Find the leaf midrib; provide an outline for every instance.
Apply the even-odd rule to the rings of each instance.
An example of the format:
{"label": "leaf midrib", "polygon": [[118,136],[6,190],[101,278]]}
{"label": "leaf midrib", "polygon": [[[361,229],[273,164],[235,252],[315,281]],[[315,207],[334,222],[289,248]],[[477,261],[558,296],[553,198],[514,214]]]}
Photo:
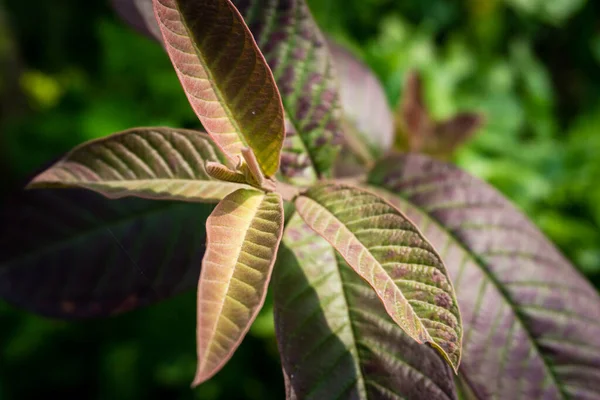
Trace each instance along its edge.
{"label": "leaf midrib", "polygon": [[215,180],[202,180],[191,178],[179,178],[175,179],[169,178],[147,178],[143,179],[112,180],[90,181],[75,181],[76,184],[101,186],[102,185],[121,185],[129,183],[177,183],[181,182],[186,184],[195,183],[199,185],[210,184],[216,184],[226,186],[234,186],[242,188],[245,184]]}
{"label": "leaf midrib", "polygon": [[[358,384],[361,398],[368,399],[366,388],[366,379],[365,379],[360,354],[358,351],[357,342],[357,334],[350,313],[350,308],[345,285],[340,270],[340,265],[337,259],[337,250],[329,243],[330,250],[333,252],[333,258],[335,261],[335,266],[334,270],[341,285],[342,289],[341,293],[344,304],[344,310],[349,322],[350,328],[350,332],[352,336],[351,343],[351,353],[353,350],[353,359],[357,361],[358,371],[357,370],[358,376],[356,380]],[[310,393],[306,396],[307,398],[321,386],[317,384]]]}
{"label": "leaf midrib", "polygon": [[[203,52],[198,47],[193,33],[189,27],[180,8],[180,0],[174,0],[175,7],[180,16],[180,22],[185,29],[189,40],[196,52],[196,55],[201,65],[207,76],[209,83],[219,102],[220,107],[224,110],[230,122],[236,131],[237,136],[243,144],[244,146],[248,147],[247,141],[243,134],[238,122],[233,116],[233,114],[229,108],[228,102],[224,101],[223,97],[219,88],[216,84],[213,74],[207,63]],[[160,20],[160,22],[165,28],[170,30],[170,28]],[[223,152],[227,157],[229,152],[223,151]],[[221,148],[221,145],[217,143],[217,147]],[[184,90],[187,94],[187,89]],[[159,2],[161,0],[154,0]],[[234,18],[234,25],[235,23],[235,16]],[[161,5],[165,6],[162,2]]]}
{"label": "leaf midrib", "polygon": [[[228,281],[224,292],[226,297],[229,293],[232,280],[235,274],[237,265],[241,256],[248,233],[249,230],[258,213],[262,208],[267,195],[262,194],[262,198],[254,210],[251,218],[248,218],[248,223],[245,229],[244,239],[242,240],[234,262],[233,262],[231,275]],[[219,320],[223,317],[223,310],[225,306],[225,299],[221,304],[218,313],[218,317],[215,322],[213,331],[212,331],[208,342],[209,346],[204,350],[204,354],[199,365],[206,367],[209,355],[211,354],[210,349],[210,344],[213,342],[218,331]],[[222,364],[228,360],[226,360],[221,362]],[[243,305],[249,309],[245,304]]]}
{"label": "leaf midrib", "polygon": [[[404,301],[406,305],[413,313],[416,316],[422,332],[424,332],[427,337],[429,342],[435,343],[431,336],[423,324],[420,317],[409,303],[404,294],[396,285],[393,279],[389,275],[381,263],[370,251],[343,222],[338,219],[330,210],[318,202],[307,196],[302,196],[324,210],[345,229],[346,229],[351,236],[379,266],[381,270],[385,273],[388,278],[386,281],[386,285],[391,282],[396,289],[398,294]],[[344,260],[348,265],[352,265],[343,254],[337,250],[335,245],[330,240],[324,236],[322,236],[336,251]],[[416,341],[421,342],[414,334],[405,331],[408,335]],[[378,298],[382,300],[378,293],[377,294]],[[306,224],[309,226],[314,230],[310,224]],[[339,231],[337,231],[336,238],[339,233]],[[370,283],[368,283],[370,287],[372,287]],[[360,269],[357,265],[357,270]],[[321,235],[318,231],[317,234]]]}
{"label": "leaf midrib", "polygon": [[393,197],[405,202],[437,226],[441,231],[445,232],[448,236],[460,250],[464,252],[481,270],[486,278],[491,282],[512,310],[516,320],[523,329],[535,350],[556,386],[562,398],[566,400],[570,398],[565,392],[563,386],[560,382],[553,367],[548,361],[535,340],[533,335],[518,309],[517,304],[508,293],[481,259],[473,254],[463,242],[453,233],[446,228],[441,221],[431,215],[423,208],[417,205],[407,198],[400,194],[393,193],[386,187],[382,185],[377,185],[377,188],[385,190],[389,196]]}

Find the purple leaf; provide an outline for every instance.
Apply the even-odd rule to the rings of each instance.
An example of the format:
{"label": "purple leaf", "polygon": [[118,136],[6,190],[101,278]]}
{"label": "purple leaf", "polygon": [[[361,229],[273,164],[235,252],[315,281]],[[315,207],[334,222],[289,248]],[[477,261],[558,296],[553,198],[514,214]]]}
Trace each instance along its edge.
{"label": "purple leaf", "polygon": [[374,290],[349,267],[330,245],[296,215],[287,225],[272,282],[274,297],[276,331],[286,385],[287,399],[439,399],[444,400],[456,398],[453,381],[453,372],[434,349],[416,343],[388,316]]}
{"label": "purple leaf", "polygon": [[152,0],[111,0],[112,6],[123,20],[130,25],[140,33],[160,42],[162,42],[162,36],[157,22],[154,13],[152,5]]}
{"label": "purple leaf", "polygon": [[[272,70],[283,100],[286,116],[293,130],[296,134],[294,140],[286,141],[282,160],[286,159],[286,155],[307,154],[308,158],[302,157],[301,161],[308,161],[317,175],[329,176],[338,151],[336,144],[341,140],[342,124],[340,102],[331,57],[324,38],[312,16],[305,0],[232,0],[242,14]],[[302,174],[303,163],[299,162],[295,174]]]}
{"label": "purple leaf", "polygon": [[205,237],[204,222],[214,207],[206,204],[161,202],[132,198],[109,200],[97,194],[82,190],[60,189],[26,191],[4,204],[0,217],[0,297],[15,305],[44,315],[65,318],[83,318],[107,316],[156,302],[196,286],[204,250]]}
{"label": "purple leaf", "polygon": [[431,117],[423,97],[423,84],[421,76],[413,70],[407,77],[401,106],[398,112],[397,119],[398,130],[396,138],[396,144],[397,148],[431,155],[441,159],[446,159],[461,145],[471,138],[475,133],[485,123],[485,118],[480,114],[472,112],[466,112],[454,115],[444,121],[434,121]]}
{"label": "purple leaf", "polygon": [[[389,107],[383,87],[369,67],[362,62],[347,50],[330,40],[328,42],[340,86],[340,94],[343,111],[348,121],[359,136],[362,142],[359,147],[363,149],[365,141],[375,156],[385,153],[391,149],[394,139],[394,117]],[[351,132],[345,131],[346,137]]]}
{"label": "purple leaf", "polygon": [[[305,0],[278,0],[271,2],[260,0],[231,0],[243,16],[273,72],[276,82],[281,94],[287,118],[286,137],[282,154],[281,171],[284,176],[296,182],[305,184],[314,181],[318,175],[329,175],[338,151],[336,144],[340,141],[342,133],[342,123],[340,103],[335,80],[331,57],[324,38],[312,16]],[[156,20],[152,17],[147,17],[147,10],[152,8],[152,0],[121,0],[114,6],[129,24],[135,26],[151,26],[150,31],[155,32]],[[137,13],[131,11],[132,7],[138,9]]]}
{"label": "purple leaf", "polygon": [[464,322],[463,355],[459,377],[477,398],[525,399],[600,399],[600,298],[595,290],[569,263],[527,218],[493,188],[453,166],[418,155],[396,155],[382,160],[369,177],[369,184],[384,188],[382,192],[414,221],[441,254],[453,279]]}

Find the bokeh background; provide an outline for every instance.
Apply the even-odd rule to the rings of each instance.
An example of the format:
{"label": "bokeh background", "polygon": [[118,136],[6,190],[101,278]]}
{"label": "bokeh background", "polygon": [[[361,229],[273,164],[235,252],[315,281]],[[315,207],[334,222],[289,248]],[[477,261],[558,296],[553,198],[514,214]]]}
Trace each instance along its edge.
{"label": "bokeh background", "polygon": [[[600,2],[587,0],[308,0],[319,24],[331,35],[352,49],[373,69],[384,84],[390,105],[395,108],[403,91],[403,79],[408,69],[417,68],[424,76],[426,102],[435,118],[443,118],[463,110],[481,111],[487,116],[487,126],[456,154],[454,162],[492,183],[523,209],[597,287],[600,280]],[[167,58],[160,46],[138,35],[116,18],[106,0],[0,0],[0,191],[6,192],[20,185],[34,171],[81,142],[135,126],[165,125],[194,128],[198,126]],[[55,321],[31,315],[0,302],[0,399],[27,399],[49,394],[64,398],[115,399],[276,399],[284,397],[269,302],[231,362],[216,377],[193,392],[189,387],[195,368],[195,307],[194,292],[161,304],[107,320],[76,322]]]}

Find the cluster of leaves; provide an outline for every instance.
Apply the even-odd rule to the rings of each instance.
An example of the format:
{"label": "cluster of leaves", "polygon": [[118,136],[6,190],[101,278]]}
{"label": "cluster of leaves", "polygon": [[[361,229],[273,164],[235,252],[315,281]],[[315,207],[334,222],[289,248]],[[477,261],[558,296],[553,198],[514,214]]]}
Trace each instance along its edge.
{"label": "cluster of leaves", "polygon": [[[447,3],[435,0],[387,3],[367,1],[347,7],[346,2],[333,0],[325,3],[315,1],[316,15],[324,28],[355,49],[383,80],[390,103],[395,104],[408,88],[403,82],[405,74],[415,68],[422,73],[425,98],[434,120],[444,120],[463,110],[474,109],[485,114],[487,122],[479,134],[452,159],[461,167],[491,183],[519,205],[579,268],[596,281],[600,275],[600,226],[595,217],[598,207],[594,205],[594,190],[582,181],[598,166],[597,158],[581,155],[582,141],[570,137],[582,137],[582,128],[588,130],[586,142],[592,148],[596,141],[591,122],[597,118],[600,82],[595,72],[600,64],[593,50],[599,36],[592,27],[597,19],[598,7],[594,2],[518,2],[561,8],[566,12],[560,15],[561,29],[548,25],[540,7],[530,7],[531,13],[517,13],[518,7],[505,7],[501,1]],[[577,183],[573,176],[583,177]]]}
{"label": "cluster of leaves", "polygon": [[[80,146],[32,181],[31,187],[76,187],[90,189],[112,198],[128,196],[210,203],[219,202],[206,220],[207,249],[203,256],[198,293],[198,384],[217,372],[236,349],[260,309],[273,271],[276,327],[289,398],[360,397],[455,398],[453,376],[434,350],[416,344],[429,342],[456,371],[464,348],[464,358],[459,371],[460,386],[473,397],[595,397],[598,360],[580,345],[597,346],[597,294],[518,211],[489,186],[449,165],[418,155],[390,155],[377,162],[364,179],[353,178],[353,187],[330,179],[338,139],[349,138],[347,124],[362,133],[352,139],[383,137],[368,144],[373,157],[388,150],[381,124],[369,114],[344,122],[339,113],[334,71],[325,42],[302,1],[283,1],[267,4],[239,1],[159,0],[153,1],[164,43],[192,106],[210,136],[197,131],[166,128],[137,128]],[[120,200],[104,211],[98,207],[93,216],[81,209],[76,195],[48,191],[41,207],[58,207],[39,228],[34,252],[27,238],[9,237],[14,251],[0,263],[0,293],[9,300],[47,314],[91,316],[119,312],[168,296],[186,286],[200,262],[199,225],[189,217],[204,219],[212,206],[160,202],[148,210]],[[140,224],[158,217],[172,224],[178,214],[188,243],[173,240],[161,259],[145,260],[142,246],[157,246],[135,236]],[[86,231],[96,237],[99,220],[113,219],[119,231],[103,238],[118,243],[121,251],[106,253],[106,245],[94,238],[93,264],[74,273],[63,258]],[[143,269],[144,280],[123,277],[115,267],[125,261]],[[7,215],[14,225],[39,219],[40,202],[23,216]],[[153,18],[141,20],[149,32],[156,32]],[[39,275],[40,260],[57,259]],[[142,11],[151,3],[136,2]],[[369,82],[353,76],[350,82]],[[462,326],[458,303],[466,322]]]}

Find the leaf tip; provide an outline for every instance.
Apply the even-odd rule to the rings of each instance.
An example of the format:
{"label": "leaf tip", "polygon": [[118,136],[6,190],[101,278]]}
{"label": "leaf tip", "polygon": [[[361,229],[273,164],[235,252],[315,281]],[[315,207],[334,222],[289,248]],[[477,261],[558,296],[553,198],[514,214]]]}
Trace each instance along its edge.
{"label": "leaf tip", "polygon": [[35,176],[31,181],[29,181],[25,187],[26,190],[43,189],[61,187],[60,182],[50,171],[47,170]]}
{"label": "leaf tip", "polygon": [[205,363],[199,358],[196,372],[192,383],[191,384],[191,388],[195,388],[212,378],[220,369],[220,367],[212,368]]}
{"label": "leaf tip", "polygon": [[202,373],[200,369],[196,372],[196,374],[193,381],[190,386],[193,389],[197,388],[198,386],[207,380],[207,379]]}
{"label": "leaf tip", "polygon": [[458,372],[460,363],[460,353],[451,355],[443,348],[433,341],[426,342],[437,351],[449,365],[452,369],[457,376]]}

